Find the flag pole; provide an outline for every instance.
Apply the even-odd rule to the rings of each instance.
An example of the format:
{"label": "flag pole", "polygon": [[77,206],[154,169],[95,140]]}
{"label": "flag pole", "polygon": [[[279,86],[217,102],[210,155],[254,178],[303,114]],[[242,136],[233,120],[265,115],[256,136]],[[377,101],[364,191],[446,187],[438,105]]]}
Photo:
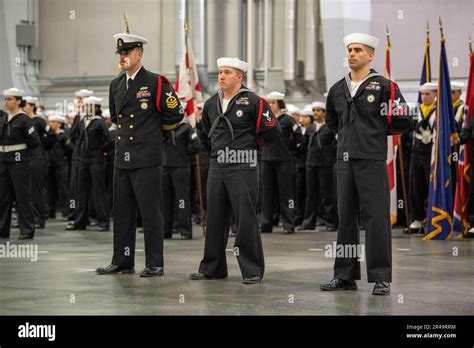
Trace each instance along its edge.
{"label": "flag pole", "polygon": [[469,54],[470,56],[473,52],[472,51],[472,43],[471,34],[469,34],[469,39],[468,43],[469,49]]}
{"label": "flag pole", "polygon": [[[404,203],[404,211],[406,227],[407,229],[409,225],[409,206],[406,185],[405,171],[404,162],[403,155],[404,157],[402,142],[402,135],[400,135],[399,138],[397,151],[400,165],[401,173],[400,172],[402,187],[402,191]],[[388,25],[386,25],[387,50],[390,50],[391,46],[390,35]]]}
{"label": "flag pole", "polygon": [[125,11],[124,13],[124,17],[125,29],[125,33],[128,34],[130,33],[129,28],[128,21],[128,17]]}
{"label": "flag pole", "polygon": [[[206,220],[204,208],[203,194],[202,185],[200,162],[200,156],[198,152],[195,156],[196,164],[196,178],[198,186],[199,205],[200,211],[200,217],[201,225],[204,238],[206,235]],[[189,29],[187,21],[184,22],[185,45],[185,55],[189,54],[188,53],[188,39]]]}

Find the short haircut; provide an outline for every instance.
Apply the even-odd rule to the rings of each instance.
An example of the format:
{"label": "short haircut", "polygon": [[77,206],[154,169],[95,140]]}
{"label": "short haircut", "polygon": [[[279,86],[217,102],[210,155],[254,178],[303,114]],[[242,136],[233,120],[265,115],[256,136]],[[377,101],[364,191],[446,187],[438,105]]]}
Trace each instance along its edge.
{"label": "short haircut", "polygon": [[364,45],[370,54],[371,53],[375,53],[375,52],[374,48],[370,47],[371,46]]}

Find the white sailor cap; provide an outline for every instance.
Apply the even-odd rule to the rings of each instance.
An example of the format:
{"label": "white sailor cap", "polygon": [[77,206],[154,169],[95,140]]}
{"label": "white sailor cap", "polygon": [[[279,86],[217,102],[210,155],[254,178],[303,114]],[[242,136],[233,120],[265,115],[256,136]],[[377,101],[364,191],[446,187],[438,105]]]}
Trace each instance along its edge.
{"label": "white sailor cap", "polygon": [[286,95],[277,91],[274,91],[267,94],[266,99],[269,100],[283,100],[285,96]]}
{"label": "white sailor cap", "polygon": [[102,115],[101,115],[102,117],[107,119],[111,117],[109,109],[105,109],[102,111]]}
{"label": "white sailor cap", "polygon": [[374,49],[378,46],[379,40],[378,38],[367,34],[361,33],[353,33],[346,35],[343,40],[344,44],[346,48],[351,44],[357,43],[366,45]]}
{"label": "white sailor cap", "polygon": [[114,35],[114,39],[116,40],[116,53],[122,53],[138,47],[143,47],[143,45],[148,43],[148,40],[140,36],[124,33],[119,33]]}
{"label": "white sailor cap", "polygon": [[299,114],[300,112],[299,108],[297,107],[293,104],[286,104],[286,109],[288,113],[291,113],[289,114],[295,113]]}
{"label": "white sailor cap", "polygon": [[66,122],[66,118],[65,117],[58,114],[54,114],[48,117],[49,122],[50,121],[53,121],[61,123],[65,123]]}
{"label": "white sailor cap", "polygon": [[425,83],[419,87],[419,91],[421,92],[426,91],[436,91],[438,88],[438,84],[436,83],[431,82],[427,82]]}
{"label": "white sailor cap", "polygon": [[237,58],[222,57],[217,59],[217,64],[218,68],[225,67],[229,67],[237,69],[243,71],[244,73],[246,72],[248,67],[248,63]]}
{"label": "white sailor cap", "polygon": [[75,94],[76,97],[88,97],[93,95],[93,91],[91,90],[86,89],[82,89],[75,92]]}
{"label": "white sailor cap", "polygon": [[3,95],[6,96],[23,97],[24,95],[24,91],[14,87],[3,91]]}
{"label": "white sailor cap", "polygon": [[91,104],[100,105],[103,100],[103,98],[99,98],[94,96],[90,96],[90,97],[85,98],[83,102],[85,104]]}
{"label": "white sailor cap", "polygon": [[200,102],[196,105],[196,109],[197,108],[203,109],[204,103],[205,102]]}
{"label": "white sailor cap", "polygon": [[452,91],[457,90],[463,90],[464,85],[465,84],[461,82],[457,82],[453,81],[452,83],[451,81],[451,89]]}
{"label": "white sailor cap", "polygon": [[46,110],[44,113],[45,116],[49,118],[50,117],[57,114],[57,111],[53,110]]}
{"label": "white sailor cap", "polygon": [[311,104],[312,108],[313,109],[318,108],[326,110],[326,103],[324,102],[318,101],[316,101]]}
{"label": "white sailor cap", "polygon": [[31,104],[36,104],[38,102],[38,98],[30,96],[27,96],[23,98],[26,102],[26,103]]}
{"label": "white sailor cap", "polygon": [[301,109],[300,115],[303,116],[309,116],[314,117],[314,114],[312,109],[312,105],[310,104],[311,105],[306,105],[304,109],[302,111]]}

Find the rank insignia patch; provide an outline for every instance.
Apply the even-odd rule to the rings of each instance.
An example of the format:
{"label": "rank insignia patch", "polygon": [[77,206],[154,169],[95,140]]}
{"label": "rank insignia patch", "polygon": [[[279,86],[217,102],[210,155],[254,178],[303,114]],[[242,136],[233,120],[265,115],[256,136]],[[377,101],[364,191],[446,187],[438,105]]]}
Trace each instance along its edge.
{"label": "rank insignia patch", "polygon": [[269,114],[269,111],[266,112],[262,114],[265,120],[265,122],[264,120],[265,125],[270,127],[275,125],[276,121],[276,119],[272,119]]}
{"label": "rank insignia patch", "polygon": [[167,106],[169,109],[173,109],[177,107],[178,106],[178,102],[177,98],[173,96],[172,92],[168,92],[170,93],[166,93],[167,97],[165,101]]}

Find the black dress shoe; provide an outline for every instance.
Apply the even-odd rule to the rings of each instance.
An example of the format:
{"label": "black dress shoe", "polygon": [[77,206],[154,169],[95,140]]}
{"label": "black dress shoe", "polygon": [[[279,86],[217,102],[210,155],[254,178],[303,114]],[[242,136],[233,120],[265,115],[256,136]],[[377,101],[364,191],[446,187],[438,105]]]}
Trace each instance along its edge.
{"label": "black dress shoe", "polygon": [[261,277],[259,276],[254,276],[250,277],[247,277],[243,279],[243,284],[256,284],[261,282]]}
{"label": "black dress shoe", "polygon": [[294,230],[286,229],[288,230],[284,230],[284,234],[295,234],[295,231]]}
{"label": "black dress shoe", "polygon": [[45,227],[45,225],[43,224],[35,224],[35,229],[44,229]]}
{"label": "black dress shoe", "polygon": [[172,239],[172,234],[166,234],[162,237],[165,239]]}
{"label": "black dress shoe", "polygon": [[145,233],[142,231],[144,231],[142,227],[138,227],[140,228],[137,228],[137,233],[143,233],[141,234]]}
{"label": "black dress shoe", "polygon": [[19,228],[20,227],[18,222],[14,222],[16,223],[12,223],[11,227],[14,228]]}
{"label": "black dress shoe", "polygon": [[132,268],[119,266],[111,264],[109,266],[105,267],[100,267],[96,269],[96,273],[100,275],[115,274],[131,274],[135,273],[135,271],[133,267]]}
{"label": "black dress shoe", "polygon": [[374,288],[372,294],[375,295],[389,295],[390,293],[390,283],[386,281],[380,281],[375,283]]}
{"label": "black dress shoe", "polygon": [[320,286],[320,290],[325,291],[333,291],[352,290],[357,290],[357,286],[356,282],[351,282],[343,280],[338,278],[333,278],[329,283],[321,284]]}
{"label": "black dress shoe", "polygon": [[70,231],[81,230],[86,230],[85,226],[84,228],[74,226],[72,223],[71,225],[67,225],[66,228],[66,230]]}
{"label": "black dress shoe", "polygon": [[140,277],[153,277],[160,276],[164,275],[164,267],[158,267],[148,266],[150,267],[145,267],[140,273]]}
{"label": "black dress shoe", "polygon": [[191,240],[192,238],[192,236],[188,235],[181,235],[181,240]]}
{"label": "black dress shoe", "polygon": [[411,235],[414,234],[424,234],[424,229],[423,227],[419,228],[412,228],[408,227],[403,230],[403,234]]}
{"label": "black dress shoe", "polygon": [[19,240],[34,239],[34,232],[32,232],[28,234],[20,234],[19,239]]}
{"label": "black dress shoe", "polygon": [[265,230],[261,230],[261,233],[272,233],[272,231]]}
{"label": "black dress shoe", "polygon": [[327,231],[333,232],[337,230],[338,229],[334,226],[329,225],[328,227],[327,225]]}
{"label": "black dress shoe", "polygon": [[104,226],[100,226],[98,227],[98,231],[99,231],[103,232],[111,230],[108,228],[110,227]]}
{"label": "black dress shoe", "polygon": [[213,280],[218,278],[214,277],[208,276],[198,272],[194,273],[191,273],[190,275],[190,279],[195,280]]}

